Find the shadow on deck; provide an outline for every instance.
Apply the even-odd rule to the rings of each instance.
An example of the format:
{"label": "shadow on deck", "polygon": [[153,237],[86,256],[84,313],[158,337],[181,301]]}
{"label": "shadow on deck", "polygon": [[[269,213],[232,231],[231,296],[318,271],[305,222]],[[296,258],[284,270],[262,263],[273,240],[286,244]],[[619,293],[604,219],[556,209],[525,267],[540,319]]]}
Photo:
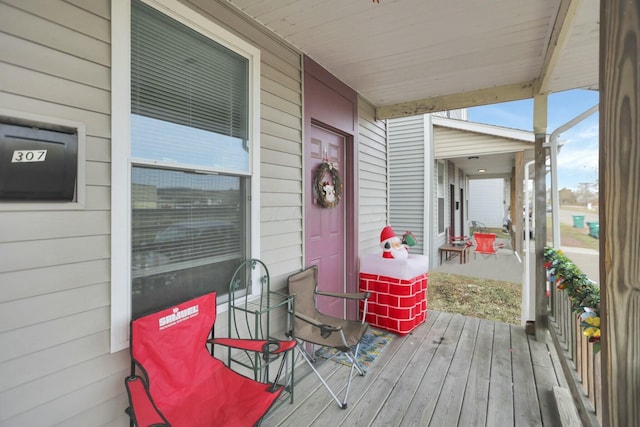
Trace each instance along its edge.
{"label": "shadow on deck", "polygon": [[[295,399],[293,404],[284,403],[272,412],[263,422],[263,426],[472,426],[558,426],[560,422],[552,390],[554,386],[566,387],[566,381],[562,373],[556,352],[549,338],[545,343],[526,335],[523,327],[429,310],[427,321],[404,337],[396,336],[364,377],[354,377],[347,408],[340,409],[306,365],[299,365],[296,369]],[[342,383],[348,374],[348,368],[332,361],[319,360],[317,365],[331,384],[338,377]]]}

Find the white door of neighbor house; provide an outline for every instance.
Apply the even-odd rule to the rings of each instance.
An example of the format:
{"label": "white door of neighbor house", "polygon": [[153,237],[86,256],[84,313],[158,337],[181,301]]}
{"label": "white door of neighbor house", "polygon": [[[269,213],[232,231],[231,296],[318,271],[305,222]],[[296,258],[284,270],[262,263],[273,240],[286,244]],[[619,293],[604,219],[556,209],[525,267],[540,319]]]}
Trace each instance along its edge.
{"label": "white door of neighbor house", "polygon": [[[345,292],[345,207],[344,192],[349,186],[344,181],[345,152],[345,137],[314,124],[311,126],[310,139],[306,152],[306,164],[305,213],[306,266],[318,265],[319,276],[318,281],[320,290],[332,292]],[[330,208],[324,207],[315,200],[313,189],[313,179],[316,169],[325,159],[337,165],[340,176],[343,182],[343,197],[336,207]],[[318,297],[318,308],[325,314],[336,316],[343,316],[345,309],[344,300],[337,298]]]}

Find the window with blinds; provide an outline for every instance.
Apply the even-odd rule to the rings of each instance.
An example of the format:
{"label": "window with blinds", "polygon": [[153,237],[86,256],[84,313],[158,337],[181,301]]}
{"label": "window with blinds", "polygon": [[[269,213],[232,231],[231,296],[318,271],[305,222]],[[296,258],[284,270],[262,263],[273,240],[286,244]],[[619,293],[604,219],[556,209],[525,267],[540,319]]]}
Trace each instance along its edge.
{"label": "window with blinds", "polygon": [[131,23],[131,138],[132,168],[131,172],[132,310],[133,317],[215,290],[219,301],[224,301],[229,282],[237,266],[247,257],[250,172],[248,130],[248,60],[139,1],[133,1]]}
{"label": "window with blinds", "polygon": [[138,1],[132,2],[131,54],[132,87],[131,91],[132,133],[132,157],[166,163],[178,163],[203,168],[249,171],[248,120],[248,59]]}

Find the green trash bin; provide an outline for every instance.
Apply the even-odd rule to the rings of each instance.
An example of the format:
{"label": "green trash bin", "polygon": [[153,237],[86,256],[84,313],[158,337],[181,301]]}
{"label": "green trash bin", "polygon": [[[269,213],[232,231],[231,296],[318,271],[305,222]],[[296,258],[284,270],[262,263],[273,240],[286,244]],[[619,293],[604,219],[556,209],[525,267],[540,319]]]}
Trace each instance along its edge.
{"label": "green trash bin", "polygon": [[584,228],[584,220],[585,216],[583,215],[573,215],[573,227],[576,228]]}
{"label": "green trash bin", "polygon": [[599,222],[587,222],[587,224],[589,228],[589,235],[594,238],[599,239]]}

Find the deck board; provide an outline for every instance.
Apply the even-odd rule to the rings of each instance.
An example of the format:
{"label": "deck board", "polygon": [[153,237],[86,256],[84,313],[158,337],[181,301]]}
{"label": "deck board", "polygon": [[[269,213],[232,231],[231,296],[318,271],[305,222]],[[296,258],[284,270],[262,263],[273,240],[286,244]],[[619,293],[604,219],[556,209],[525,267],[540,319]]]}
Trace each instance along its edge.
{"label": "deck board", "polygon": [[[297,365],[294,404],[285,403],[273,410],[263,422],[263,426],[298,426],[302,425],[325,426],[483,426],[558,425],[559,419],[553,399],[552,387],[566,384],[553,347],[526,335],[522,327],[435,311],[429,311],[427,321],[404,337],[396,336],[364,377],[357,376],[353,379],[347,409],[340,409],[306,365]],[[340,364],[320,359],[316,363],[317,368],[329,377],[329,383],[345,384],[348,368]]]}
{"label": "deck board", "polygon": [[486,320],[480,320],[476,344],[471,362],[468,380],[466,386],[458,425],[472,427],[479,426],[485,426],[487,415],[489,388],[491,372],[491,357],[493,345],[494,323]]}

